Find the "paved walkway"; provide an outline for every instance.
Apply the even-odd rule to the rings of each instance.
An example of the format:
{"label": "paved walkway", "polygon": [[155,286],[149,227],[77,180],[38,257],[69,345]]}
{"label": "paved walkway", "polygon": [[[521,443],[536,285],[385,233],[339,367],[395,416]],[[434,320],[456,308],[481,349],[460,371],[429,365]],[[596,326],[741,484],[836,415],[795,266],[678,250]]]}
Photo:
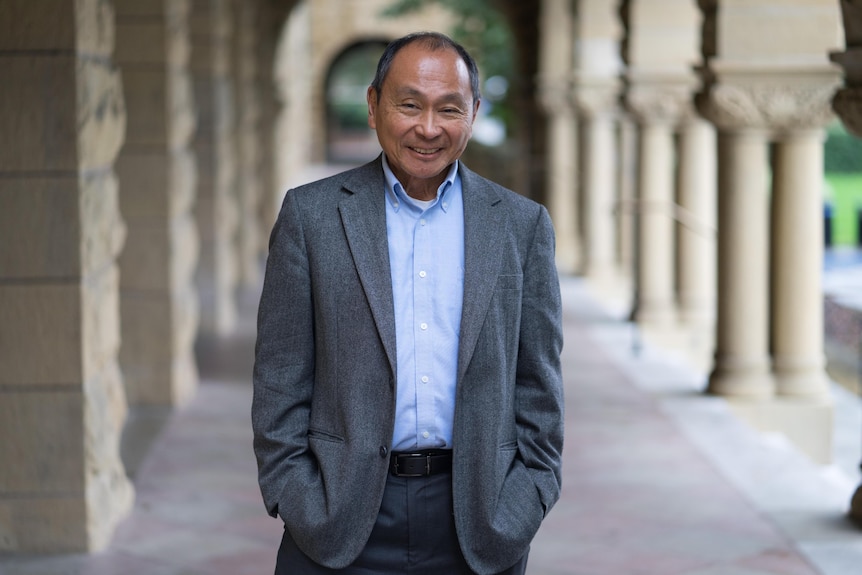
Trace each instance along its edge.
{"label": "paved walkway", "polygon": [[[862,532],[844,519],[848,502],[859,481],[861,409],[857,398],[836,387],[840,461],[828,467],[814,465],[779,437],[756,433],[733,417],[721,399],[701,395],[704,377],[667,353],[636,345],[635,328],[603,310],[581,280],[564,279],[565,337],[564,364],[567,398],[564,495],[545,522],[532,548],[529,575],[858,575],[862,570]],[[109,549],[99,554],[46,557],[0,557],[2,575],[259,575],[271,573],[282,527],[266,515],[257,490],[249,418],[255,299],[253,294],[244,301],[240,330],[228,339],[200,342],[201,386],[190,404],[167,417],[161,412],[137,412],[133,427],[141,435],[158,432],[146,455],[129,461],[136,478],[137,496],[134,512],[119,528]],[[128,437],[127,450],[134,455],[135,443]]]}

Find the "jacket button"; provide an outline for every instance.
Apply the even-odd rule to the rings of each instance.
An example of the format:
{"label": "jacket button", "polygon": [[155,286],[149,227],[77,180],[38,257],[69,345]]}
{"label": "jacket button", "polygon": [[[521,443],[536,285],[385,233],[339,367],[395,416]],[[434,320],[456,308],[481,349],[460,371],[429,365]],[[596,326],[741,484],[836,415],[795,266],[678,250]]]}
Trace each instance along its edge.
{"label": "jacket button", "polygon": [[379,451],[381,458],[383,458],[387,457],[388,453],[388,448],[385,446],[381,446],[379,450]]}

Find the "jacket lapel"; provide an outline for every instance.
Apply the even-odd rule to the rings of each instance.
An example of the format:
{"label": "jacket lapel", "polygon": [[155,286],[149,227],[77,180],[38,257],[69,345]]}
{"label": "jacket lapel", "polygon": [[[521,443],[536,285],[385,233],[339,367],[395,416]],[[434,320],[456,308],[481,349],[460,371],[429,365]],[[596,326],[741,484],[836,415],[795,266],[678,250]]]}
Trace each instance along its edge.
{"label": "jacket lapel", "polygon": [[[375,162],[365,165],[344,183],[344,188],[351,194],[338,204],[342,223],[358,274],[393,373],[396,374],[396,355],[394,309],[388,249],[384,193],[384,180],[381,161],[379,157]],[[337,286],[342,289],[350,289],[350,286]]]}
{"label": "jacket lapel", "polygon": [[458,372],[458,382],[460,383],[469,364],[495,288],[502,261],[502,242],[507,224],[505,212],[500,204],[501,198],[486,181],[462,165],[459,169],[463,184],[465,265],[464,280],[464,294],[459,345]]}
{"label": "jacket lapel", "polygon": [[[381,162],[380,158],[357,171],[343,186],[351,194],[338,204],[342,223],[355,264],[393,373],[396,373],[396,350],[394,308],[387,240],[385,204],[383,195],[384,181]],[[472,357],[496,284],[501,264],[502,251],[501,247],[507,223],[505,212],[499,205],[501,199],[486,181],[462,165],[459,169],[463,184],[465,265],[463,302],[459,345],[458,378],[460,383]]]}

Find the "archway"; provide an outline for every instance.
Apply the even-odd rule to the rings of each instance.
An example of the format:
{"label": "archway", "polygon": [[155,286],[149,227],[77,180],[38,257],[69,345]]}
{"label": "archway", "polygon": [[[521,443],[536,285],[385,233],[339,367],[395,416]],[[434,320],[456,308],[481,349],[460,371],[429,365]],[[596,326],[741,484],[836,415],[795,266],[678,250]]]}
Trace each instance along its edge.
{"label": "archway", "polygon": [[375,72],[377,61],[388,43],[384,40],[367,40],[352,44],[343,50],[334,60],[328,71],[325,88],[326,102],[325,114],[326,128],[326,156],[329,163],[356,164],[373,159],[380,151],[375,133],[367,126],[367,115],[366,92]]}

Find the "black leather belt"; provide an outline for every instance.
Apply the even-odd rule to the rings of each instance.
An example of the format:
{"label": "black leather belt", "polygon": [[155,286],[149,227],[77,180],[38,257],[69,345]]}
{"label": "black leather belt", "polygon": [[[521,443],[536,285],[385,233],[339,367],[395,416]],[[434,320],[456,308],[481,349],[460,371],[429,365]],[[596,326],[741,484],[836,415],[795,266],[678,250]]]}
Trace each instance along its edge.
{"label": "black leather belt", "polygon": [[413,452],[393,452],[390,458],[390,473],[399,477],[421,477],[451,471],[452,465],[452,450],[421,450]]}

